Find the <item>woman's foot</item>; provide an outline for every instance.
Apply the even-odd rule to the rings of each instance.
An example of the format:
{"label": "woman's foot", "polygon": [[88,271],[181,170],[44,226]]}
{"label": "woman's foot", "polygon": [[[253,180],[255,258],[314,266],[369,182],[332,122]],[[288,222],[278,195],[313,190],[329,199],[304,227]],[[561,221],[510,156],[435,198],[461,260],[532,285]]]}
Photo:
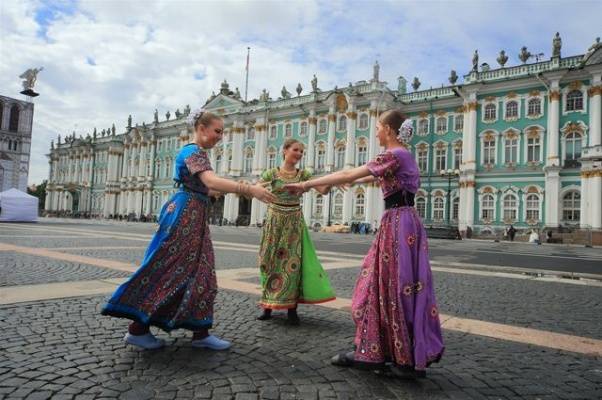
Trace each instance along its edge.
{"label": "woman's foot", "polygon": [[348,351],[350,352],[346,352],[340,353],[331,358],[331,364],[336,366],[347,367],[352,367],[354,364],[354,351]]}
{"label": "woman's foot", "polygon": [[192,340],[191,344],[193,347],[202,348],[208,348],[214,350],[225,350],[231,347],[231,342],[217,338],[216,336],[210,335],[202,339]]}
{"label": "woman's foot", "polygon": [[288,312],[287,317],[287,321],[289,325],[297,326],[300,324],[300,320],[298,316],[297,311],[296,309],[289,309]]}
{"label": "woman's foot", "polygon": [[267,320],[268,320],[272,318],[272,310],[270,309],[263,309],[263,313],[258,317],[257,316],[257,320],[262,320],[260,321]]}
{"label": "woman's foot", "polygon": [[124,341],[128,344],[133,345],[145,349],[150,350],[159,349],[165,345],[165,341],[157,338],[149,332],[145,334],[141,335],[133,335],[129,333],[125,334]]}

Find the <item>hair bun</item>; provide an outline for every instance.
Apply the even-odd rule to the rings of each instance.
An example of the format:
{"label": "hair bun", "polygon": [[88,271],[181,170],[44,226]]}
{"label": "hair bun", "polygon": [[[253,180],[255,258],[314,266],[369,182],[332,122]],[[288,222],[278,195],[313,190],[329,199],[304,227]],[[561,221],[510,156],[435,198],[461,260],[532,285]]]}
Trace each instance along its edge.
{"label": "hair bun", "polygon": [[202,107],[193,111],[188,115],[187,119],[187,123],[193,128],[195,127],[196,123],[201,117],[205,111]]}

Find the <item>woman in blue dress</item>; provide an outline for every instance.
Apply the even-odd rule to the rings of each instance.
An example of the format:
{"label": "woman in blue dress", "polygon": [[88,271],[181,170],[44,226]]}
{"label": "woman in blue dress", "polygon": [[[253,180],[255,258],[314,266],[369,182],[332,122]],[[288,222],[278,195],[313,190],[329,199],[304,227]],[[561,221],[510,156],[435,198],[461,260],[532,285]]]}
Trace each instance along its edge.
{"label": "woman in blue dress", "polygon": [[189,121],[195,132],[195,140],[181,149],[176,160],[174,179],[179,189],[162,208],[159,218],[159,227],[148,246],[141,266],[128,280],[117,289],[102,310],[102,314],[133,320],[124,339],[127,343],[147,349],[155,349],[164,346],[165,342],[151,334],[149,326],[156,326],[168,332],[180,328],[193,331],[192,346],[221,350],[229,348],[231,343],[209,334],[213,319],[213,307],[217,289],[213,249],[208,224],[208,205],[210,192],[231,193],[254,197],[264,202],[272,202],[275,196],[260,185],[252,185],[218,177],[212,170],[207,152],[221,140],[223,133],[223,120],[216,115],[200,110],[190,114]]}

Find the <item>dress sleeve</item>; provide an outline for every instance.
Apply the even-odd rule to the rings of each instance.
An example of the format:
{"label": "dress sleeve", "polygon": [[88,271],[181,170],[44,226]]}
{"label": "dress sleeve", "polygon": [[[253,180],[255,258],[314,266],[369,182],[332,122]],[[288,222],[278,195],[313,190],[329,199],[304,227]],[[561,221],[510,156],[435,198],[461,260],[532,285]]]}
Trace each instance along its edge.
{"label": "dress sleeve", "polygon": [[300,181],[305,181],[309,180],[312,176],[312,173],[306,169],[305,169],[301,172]]}
{"label": "dress sleeve", "polygon": [[261,181],[266,182],[270,182],[272,181],[274,176],[273,169],[264,170],[260,177]]}
{"label": "dress sleeve", "polygon": [[211,164],[206,152],[196,151],[191,154],[185,159],[185,164],[189,171],[191,176],[201,173],[205,171],[212,171]]}
{"label": "dress sleeve", "polygon": [[390,175],[394,175],[395,172],[399,166],[399,160],[393,153],[389,152],[384,152],[377,156],[375,159],[368,162],[367,166],[370,172],[373,176],[378,178]]}

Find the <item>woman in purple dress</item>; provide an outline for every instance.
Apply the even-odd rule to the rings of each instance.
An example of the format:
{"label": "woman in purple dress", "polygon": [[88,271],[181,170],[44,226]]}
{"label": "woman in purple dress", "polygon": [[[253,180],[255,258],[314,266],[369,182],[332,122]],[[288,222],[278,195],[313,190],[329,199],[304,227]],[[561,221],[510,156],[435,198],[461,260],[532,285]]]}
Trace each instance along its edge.
{"label": "woman in purple dress", "polygon": [[414,196],[420,185],[419,170],[411,152],[405,147],[412,135],[412,123],[400,111],[392,110],[382,114],[377,124],[377,136],[385,151],[365,166],[339,171],[326,176],[301,183],[286,185],[287,190],[300,193],[315,186],[376,182],[380,185],[385,201],[385,212],[382,217],[377,236],[364,260],[355,288],[352,301],[352,314],[356,325],[355,350],[337,355],[331,360],[334,365],[381,369],[387,362],[397,367],[396,371],[403,371],[419,377],[425,376],[426,367],[441,358],[444,349],[429,260],[427,237],[421,220],[414,207]]}

